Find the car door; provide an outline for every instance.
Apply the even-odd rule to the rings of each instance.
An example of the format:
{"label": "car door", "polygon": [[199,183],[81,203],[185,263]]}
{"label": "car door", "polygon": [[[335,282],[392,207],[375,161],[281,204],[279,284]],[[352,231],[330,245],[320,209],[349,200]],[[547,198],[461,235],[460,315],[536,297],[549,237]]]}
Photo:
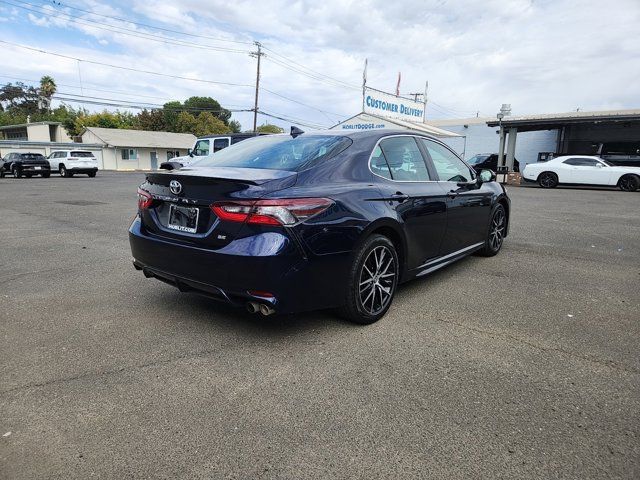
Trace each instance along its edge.
{"label": "car door", "polygon": [[476,173],[456,155],[444,145],[423,137],[420,141],[437,176],[438,183],[447,195],[447,224],[446,231],[440,251],[440,256],[460,251],[485,241],[491,211],[493,191],[485,184],[476,184]]}
{"label": "car door", "polygon": [[597,160],[592,158],[577,157],[565,160],[563,164],[567,165],[569,169],[569,183],[573,183],[599,185],[607,185],[609,182],[609,174],[611,173],[606,170],[606,166]]}
{"label": "car door", "polygon": [[407,268],[413,269],[422,265],[438,255],[446,227],[446,197],[445,193],[429,172],[423,155],[414,136],[406,135],[396,135],[381,139],[374,149],[370,159],[370,170],[381,179],[377,184],[382,194],[382,200],[388,202],[397,213],[398,221],[403,224],[407,243]]}

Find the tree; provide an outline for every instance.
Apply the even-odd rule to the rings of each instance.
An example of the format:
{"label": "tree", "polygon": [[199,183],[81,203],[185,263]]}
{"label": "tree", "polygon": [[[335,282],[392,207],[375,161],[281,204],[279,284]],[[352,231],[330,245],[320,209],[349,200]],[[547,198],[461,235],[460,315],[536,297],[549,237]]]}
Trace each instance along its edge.
{"label": "tree", "polygon": [[270,124],[264,124],[257,127],[257,131],[260,133],[269,133],[273,134],[284,133],[284,129],[276,125]]}
{"label": "tree", "polygon": [[144,109],[134,118],[134,128],[139,130],[162,131],[169,130],[165,120],[165,112],[161,109],[150,110]]}
{"label": "tree", "polygon": [[54,80],[51,76],[46,75],[41,78],[40,83],[40,87],[38,91],[39,96],[41,101],[40,103],[40,107],[48,111],[50,110],[52,97],[56,92],[57,88],[56,84]]}
{"label": "tree", "polygon": [[79,134],[85,127],[94,127],[113,128],[128,129],[134,127],[134,117],[132,113],[119,111],[113,112],[109,112],[105,109],[103,112],[90,114],[84,114],[77,117],[74,122],[74,134]]}
{"label": "tree", "polygon": [[183,104],[179,101],[172,101],[164,104],[162,109],[164,118],[165,125],[167,130],[171,132],[178,132],[178,131],[176,126],[179,114],[183,111]]}
{"label": "tree", "polygon": [[190,133],[196,136],[202,136],[216,134],[230,133],[229,127],[209,112],[202,112],[195,116],[189,112],[183,111],[178,116],[176,124],[176,131],[179,133]]}
{"label": "tree", "polygon": [[199,111],[208,111],[227,125],[231,116],[231,112],[228,110],[223,108],[218,101],[210,97],[189,97],[184,103],[185,110],[190,110],[193,115],[197,115]]}
{"label": "tree", "polygon": [[5,112],[8,112],[14,116],[26,116],[39,112],[38,102],[39,96],[37,91],[34,87],[28,86],[21,82],[14,83],[8,83],[0,88],[0,104]]}
{"label": "tree", "polygon": [[239,121],[235,120],[230,120],[232,121],[229,121],[228,125],[232,133],[240,133],[242,127]]}

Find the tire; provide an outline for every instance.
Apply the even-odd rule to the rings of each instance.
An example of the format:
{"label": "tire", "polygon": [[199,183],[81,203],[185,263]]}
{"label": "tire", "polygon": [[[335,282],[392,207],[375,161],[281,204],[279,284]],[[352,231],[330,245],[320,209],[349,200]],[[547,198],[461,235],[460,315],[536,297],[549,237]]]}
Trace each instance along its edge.
{"label": "tire", "polygon": [[64,165],[60,165],[59,168],[59,172],[61,177],[69,178],[72,177],[72,173],[69,172]]}
{"label": "tire", "polygon": [[5,176],[5,172],[3,168],[1,171],[0,169],[0,178],[4,178]]}
{"label": "tire", "polygon": [[367,238],[358,249],[355,254],[349,271],[343,306],[338,311],[339,315],[352,322],[360,324],[371,324],[383,317],[391,306],[397,288],[400,271],[398,256],[394,245],[387,237],[375,234]]}
{"label": "tire", "polygon": [[478,253],[479,255],[487,257],[495,256],[501,249],[504,239],[504,233],[506,232],[507,222],[506,212],[504,206],[498,203],[494,208],[491,214],[485,244],[482,249]]}
{"label": "tire", "polygon": [[43,173],[41,174],[42,178],[49,178],[50,176],[50,172],[46,173]]}
{"label": "tire", "polygon": [[32,174],[28,173],[27,173],[23,175],[27,178],[32,178]]}
{"label": "tire", "polygon": [[640,187],[640,177],[632,174],[628,174],[621,177],[618,183],[619,188],[623,191],[629,192],[633,192],[637,191]]}
{"label": "tire", "polygon": [[19,167],[14,166],[13,168],[12,166],[12,173],[15,178],[22,178],[22,173]]}
{"label": "tire", "polygon": [[543,188],[555,188],[558,184],[558,177],[555,173],[551,172],[542,172],[538,177],[537,181],[539,185]]}
{"label": "tire", "polygon": [[91,178],[97,177],[96,176],[96,172],[89,172],[87,175]]}

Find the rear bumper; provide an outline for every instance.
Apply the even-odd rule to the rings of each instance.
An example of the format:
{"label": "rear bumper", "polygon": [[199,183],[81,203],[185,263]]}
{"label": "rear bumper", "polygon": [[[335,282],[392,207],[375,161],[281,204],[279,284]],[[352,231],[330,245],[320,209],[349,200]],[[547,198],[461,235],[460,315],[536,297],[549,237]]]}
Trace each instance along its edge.
{"label": "rear bumper", "polygon": [[95,167],[69,167],[71,168],[67,168],[67,171],[74,173],[84,174],[88,173],[97,172],[99,168]]}
{"label": "rear bumper", "polygon": [[[272,232],[235,240],[225,247],[218,250],[210,250],[173,242],[169,239],[153,236],[146,232],[137,216],[129,228],[129,239],[136,268],[143,271],[147,277],[153,277],[175,286],[183,291],[194,291],[236,306],[244,306],[247,301],[269,302],[278,313],[290,313],[338,306],[344,288],[350,255],[346,253],[317,256],[307,256],[285,235]],[[248,291],[263,291],[272,293],[274,298],[252,296]]]}

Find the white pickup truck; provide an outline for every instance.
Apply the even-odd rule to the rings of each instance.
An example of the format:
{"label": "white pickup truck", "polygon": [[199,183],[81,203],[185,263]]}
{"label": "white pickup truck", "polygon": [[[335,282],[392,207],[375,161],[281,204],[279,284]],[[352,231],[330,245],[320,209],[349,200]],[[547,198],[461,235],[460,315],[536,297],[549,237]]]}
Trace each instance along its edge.
{"label": "white pickup truck", "polygon": [[197,160],[241,141],[256,136],[254,133],[240,133],[236,134],[232,134],[214,135],[198,138],[192,148],[188,150],[188,155],[179,157],[172,158],[169,162],[176,162],[180,164],[184,167],[190,165]]}

